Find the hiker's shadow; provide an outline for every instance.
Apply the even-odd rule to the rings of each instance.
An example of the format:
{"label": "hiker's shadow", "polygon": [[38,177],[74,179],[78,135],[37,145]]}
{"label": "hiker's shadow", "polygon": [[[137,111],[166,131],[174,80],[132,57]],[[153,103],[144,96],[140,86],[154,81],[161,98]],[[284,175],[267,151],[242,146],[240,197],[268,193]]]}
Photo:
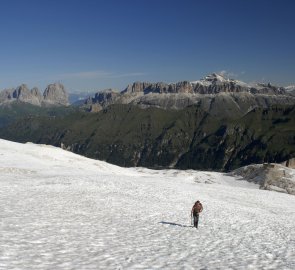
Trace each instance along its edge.
{"label": "hiker's shadow", "polygon": [[169,225],[181,227],[192,227],[194,226],[181,224],[170,222],[162,221],[158,223],[162,224]]}

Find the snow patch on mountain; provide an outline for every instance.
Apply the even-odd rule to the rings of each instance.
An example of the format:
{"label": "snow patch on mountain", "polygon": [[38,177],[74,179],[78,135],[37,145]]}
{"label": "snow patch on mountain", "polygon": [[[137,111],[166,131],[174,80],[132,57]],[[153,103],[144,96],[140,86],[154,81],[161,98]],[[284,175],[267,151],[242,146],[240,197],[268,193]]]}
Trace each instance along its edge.
{"label": "snow patch on mountain", "polygon": [[294,91],[295,89],[295,85],[291,85],[284,88],[288,91]]}

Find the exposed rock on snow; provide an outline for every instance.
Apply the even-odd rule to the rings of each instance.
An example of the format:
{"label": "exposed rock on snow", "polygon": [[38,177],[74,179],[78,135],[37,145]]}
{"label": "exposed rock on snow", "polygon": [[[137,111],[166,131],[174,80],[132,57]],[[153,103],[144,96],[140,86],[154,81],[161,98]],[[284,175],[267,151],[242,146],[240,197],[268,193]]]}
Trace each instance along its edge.
{"label": "exposed rock on snow", "polygon": [[232,174],[240,176],[244,179],[250,182],[255,182],[253,183],[259,184],[261,189],[272,190],[276,191],[290,194],[295,195],[295,170],[284,166],[279,164],[275,164],[271,163],[272,164],[267,164],[251,165],[243,167],[233,171]]}
{"label": "exposed rock on snow", "polygon": [[295,169],[295,158],[292,158],[288,160],[280,164],[282,165],[290,168]]}

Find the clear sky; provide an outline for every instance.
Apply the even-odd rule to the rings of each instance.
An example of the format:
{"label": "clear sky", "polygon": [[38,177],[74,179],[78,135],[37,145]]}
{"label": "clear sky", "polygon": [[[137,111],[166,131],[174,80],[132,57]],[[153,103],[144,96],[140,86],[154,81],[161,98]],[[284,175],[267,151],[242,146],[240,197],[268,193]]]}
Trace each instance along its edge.
{"label": "clear sky", "polygon": [[283,85],[295,84],[295,1],[289,0],[120,0],[0,0],[0,89],[14,87],[24,82],[30,87],[38,86],[42,91],[48,83],[59,81],[63,83],[69,91],[92,91],[107,88],[123,89],[127,84],[136,81],[157,81],[172,82],[184,80],[196,80],[212,72],[226,71],[233,76],[246,82],[263,81]]}

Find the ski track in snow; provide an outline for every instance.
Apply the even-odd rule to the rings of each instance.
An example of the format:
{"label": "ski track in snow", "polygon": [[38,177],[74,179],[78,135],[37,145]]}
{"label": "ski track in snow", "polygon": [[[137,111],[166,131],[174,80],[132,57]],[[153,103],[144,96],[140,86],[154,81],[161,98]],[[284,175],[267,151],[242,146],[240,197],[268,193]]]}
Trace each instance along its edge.
{"label": "ski track in snow", "polygon": [[[102,162],[84,158],[56,148],[29,144],[18,144],[0,140],[0,269],[241,269],[295,269],[295,196],[263,190],[259,190],[257,186],[219,173],[169,170],[165,171],[156,171],[140,168],[125,169]],[[190,225],[190,211],[193,204],[198,198],[203,203],[204,209],[200,216],[199,230]]]}

